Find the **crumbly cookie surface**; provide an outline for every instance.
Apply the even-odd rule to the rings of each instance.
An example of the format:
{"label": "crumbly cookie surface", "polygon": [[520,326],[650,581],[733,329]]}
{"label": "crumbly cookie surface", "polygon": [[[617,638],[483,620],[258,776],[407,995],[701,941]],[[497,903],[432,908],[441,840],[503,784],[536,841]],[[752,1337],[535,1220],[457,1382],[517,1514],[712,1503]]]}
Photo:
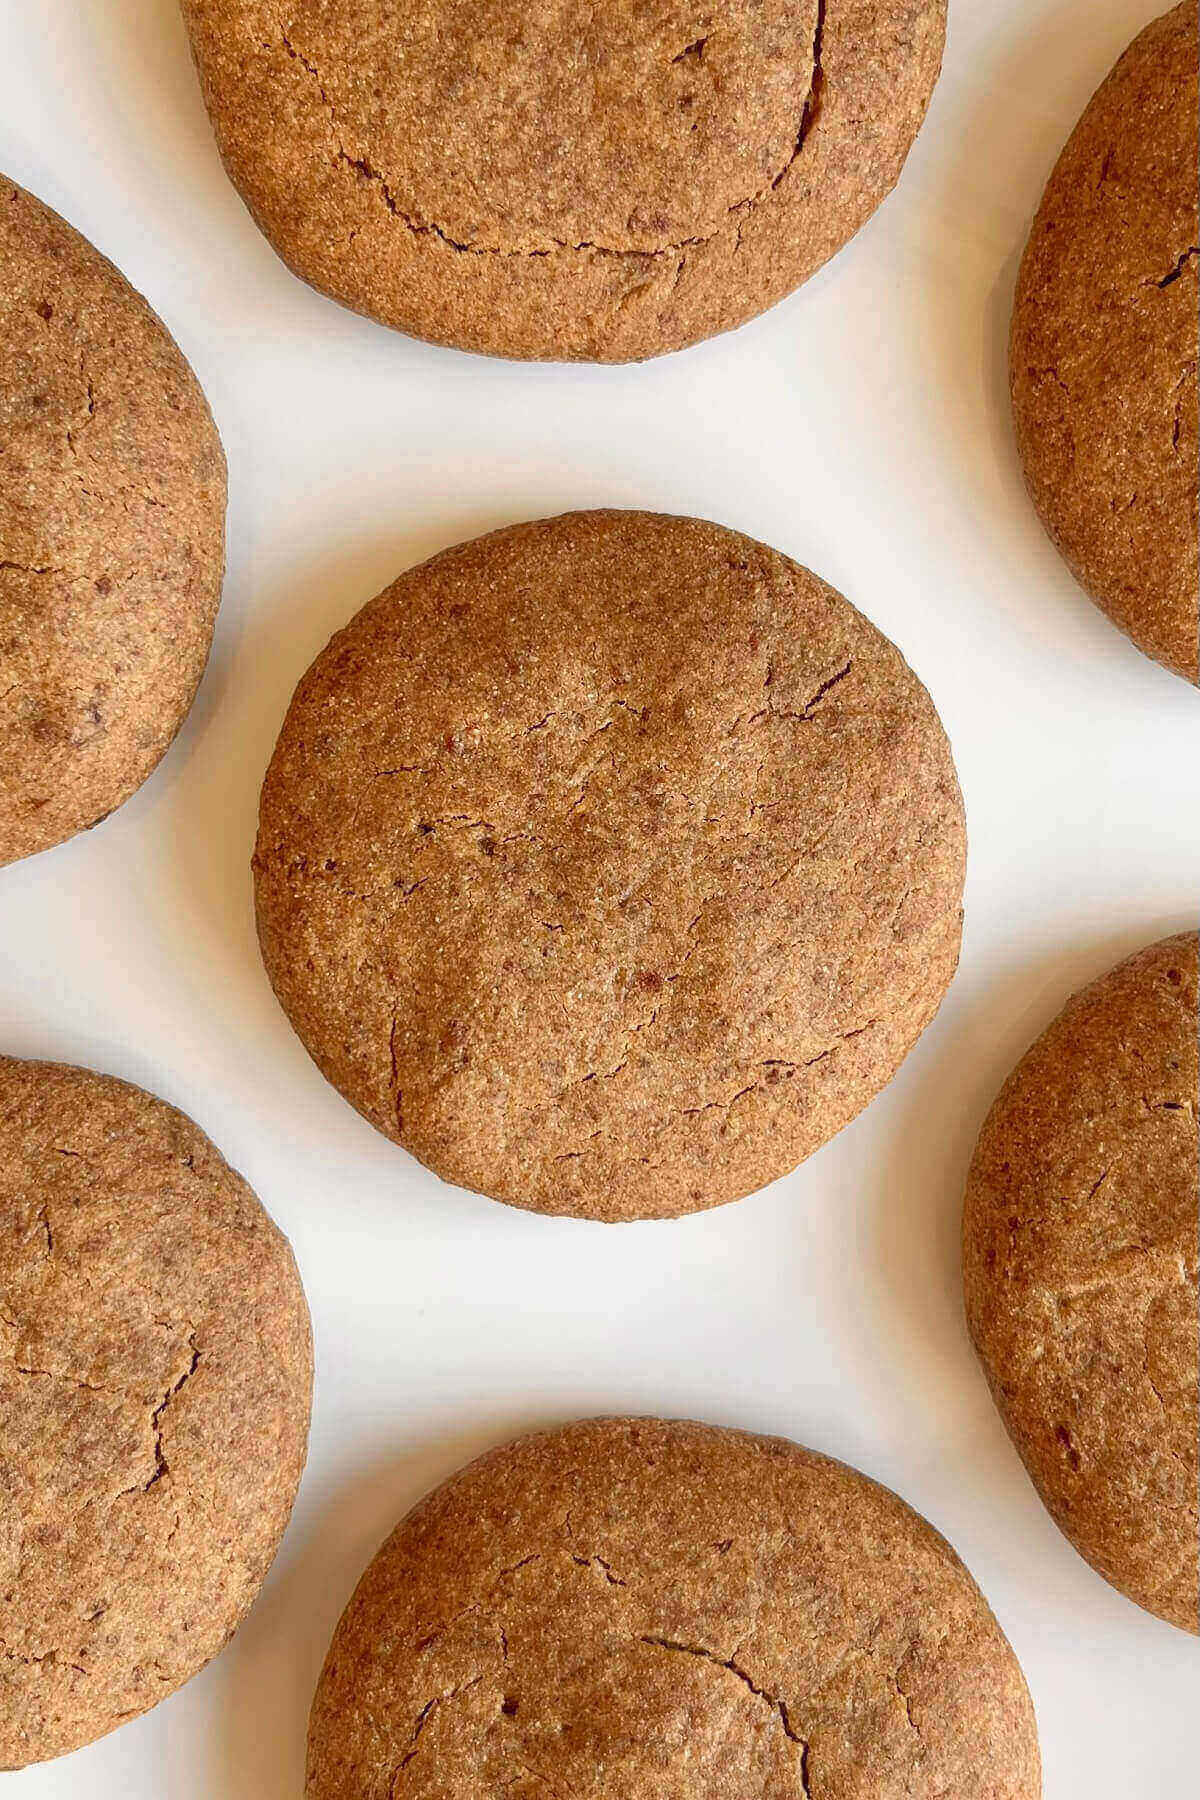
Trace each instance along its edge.
{"label": "crumbly cookie surface", "polygon": [[167,750],[191,704],[210,649],[224,567],[225,463],[216,429],[194,375],[159,320],[114,267],[56,214],[12,183],[0,180],[0,865],[52,846],[101,820],[141,785]]}
{"label": "crumbly cookie surface", "polygon": [[224,162],[259,224],[292,269],[325,293],[419,337],[509,356],[624,361],[674,349],[744,321],[799,285],[856,231],[895,184],[937,79],[945,33],[945,0],[733,0],[716,11],[681,1],[608,0],[600,7],[569,0],[448,0],[402,8],[365,0],[182,0],[202,84]]}
{"label": "crumbly cookie surface", "polygon": [[599,1420],[524,1440],[487,1455],[430,1496],[401,1524],[366,1572],[334,1636],[310,1720],[307,1800],[537,1800],[550,1793],[590,1800],[684,1800],[754,1794],[768,1800],[934,1800],[1038,1800],[1041,1776],[1032,1708],[1017,1661],[974,1583],[944,1540],[894,1495],[850,1469],[781,1440],[655,1420]]}
{"label": "crumbly cookie surface", "polygon": [[842,1127],[889,1079],[938,1006],[958,959],[965,847],[962,805],[949,748],[930,699],[892,644],[833,590],[781,555],[711,523],[639,513],[590,512],[519,526],[453,549],[401,578],[334,638],[298,687],[264,785],[255,866],[260,943],[280,1001],[323,1073],[376,1125],[448,1180],[530,1209],[611,1219],[676,1215],[742,1196],[789,1171]]}
{"label": "crumbly cookie surface", "polygon": [[1079,1552],[1107,1579],[1141,1605],[1193,1633],[1198,1629],[1197,1072],[1197,937],[1189,933],[1150,947],[1077,995],[1009,1077],[984,1128],[969,1177],[964,1228],[966,1300],[971,1331],[1007,1427],[1048,1509]]}
{"label": "crumbly cookie surface", "polygon": [[83,1746],[166,1697],[221,1649],[248,1609],[265,1577],[290,1513],[305,1456],[312,1381],[311,1341],[307,1308],[290,1249],[251,1191],[189,1119],[138,1089],[88,1071],[0,1058],[0,1769],[19,1768]]}
{"label": "crumbly cookie surface", "polygon": [[1197,175],[1197,7],[1186,0],[1141,33],[1093,99],[1058,163],[1042,202],[1022,264],[1012,328],[1011,375],[1017,434],[1027,485],[1044,524],[1077,578],[1106,612],[1145,652],[1193,682],[1200,680],[1197,455],[1198,278],[1200,257]]}

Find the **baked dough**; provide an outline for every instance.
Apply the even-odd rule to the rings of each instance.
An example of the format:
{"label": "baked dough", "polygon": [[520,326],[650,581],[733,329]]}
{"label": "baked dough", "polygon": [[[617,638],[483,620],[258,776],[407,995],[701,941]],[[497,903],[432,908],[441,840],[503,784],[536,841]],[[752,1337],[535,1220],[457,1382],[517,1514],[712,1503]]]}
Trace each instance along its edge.
{"label": "baked dough", "polygon": [[711,523],[634,512],[587,512],[510,528],[451,550],[402,577],[335,637],[298,687],[264,785],[255,868],[260,943],[278,997],[322,1072],[365,1116],[447,1180],[530,1209],[613,1220],[681,1214],[739,1197],[790,1171],[856,1115],[890,1078],[937,1009],[958,960],[965,847],[962,804],[949,747],[930,699],[893,645],[831,588],[774,551]]}

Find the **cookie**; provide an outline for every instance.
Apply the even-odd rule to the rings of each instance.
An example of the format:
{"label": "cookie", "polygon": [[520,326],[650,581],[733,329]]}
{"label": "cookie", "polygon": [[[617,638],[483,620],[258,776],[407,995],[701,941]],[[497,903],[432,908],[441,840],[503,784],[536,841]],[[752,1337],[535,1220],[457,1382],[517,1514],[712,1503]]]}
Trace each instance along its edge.
{"label": "cookie", "polygon": [[12,183],[0,180],[0,866],[47,848],[100,821],[147,780],[188,713],[209,652],[223,575],[226,477],[220,441],[198,383],[162,324],[116,269],[57,215]]}
{"label": "cookie", "polygon": [[965,1289],[971,1331],[1005,1424],[1044,1502],[1071,1543],[1101,1575],[1140,1605],[1188,1631],[1198,1630],[1197,1071],[1197,937],[1189,933],[1152,946],[1078,994],[1017,1066],[987,1119],[970,1172],[964,1223]]}
{"label": "cookie", "polygon": [[455,548],[403,576],[334,638],[298,687],[264,784],[255,866],[259,939],[275,991],[320,1070],[369,1120],[447,1180],[529,1209],[611,1220],[673,1216],[738,1198],[788,1172],[848,1122],[889,1079],[937,1009],[958,960],[964,868],[963,810],[949,747],[930,699],[892,644],[832,589],[778,553],[711,523],[632,512],[594,511],[518,526]]}
{"label": "cookie", "polygon": [[552,0],[441,0],[402,8],[376,0],[304,0],[281,9],[271,0],[182,0],[206,101],[226,168],[267,238],[297,275],[349,307],[433,342],[512,357],[622,362],[674,350],[745,322],[798,287],[854,235],[896,183],[939,74],[946,22],[946,0],[728,0],[718,10],[681,1],[605,0],[603,7]]}
{"label": "cookie", "polygon": [[1019,450],[1030,494],[1046,528],[1079,582],[1140,649],[1193,682],[1200,679],[1200,622],[1198,618],[1197,374],[1200,249],[1197,184],[1197,0],[1186,0],[1142,32],[1094,97],[1065,149],[1046,190],[1021,267],[1011,333],[1011,383]]}
{"label": "cookie", "polygon": [[152,1707],[202,1668],[223,1646],[254,1601],[286,1526],[304,1462],[311,1399],[312,1359],[308,1311],[290,1249],[249,1188],[188,1118],[135,1087],[79,1069],[0,1058],[0,1768],[13,1770],[75,1750]]}
{"label": "cookie", "polygon": [[858,1800],[866,1794],[926,1800],[1035,1800],[1042,1790],[1034,1715],[1017,1660],[972,1579],[941,1536],[893,1494],[845,1466],[784,1441],[686,1423],[610,1418],[528,1438],[487,1455],[433,1493],[399,1526],[366,1572],[336,1632],[311,1712],[307,1800],[469,1800],[661,1796],[668,1800],[753,1795],[769,1800]]}

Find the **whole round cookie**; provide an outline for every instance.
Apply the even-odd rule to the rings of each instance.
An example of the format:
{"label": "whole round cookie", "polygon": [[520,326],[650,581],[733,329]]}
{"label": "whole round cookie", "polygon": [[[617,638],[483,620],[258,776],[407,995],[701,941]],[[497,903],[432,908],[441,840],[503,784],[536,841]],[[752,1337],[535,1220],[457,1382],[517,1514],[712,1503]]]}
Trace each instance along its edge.
{"label": "whole round cookie", "polygon": [[220,595],[224,561],[225,463],[207,404],[187,363],[159,320],[114,267],[58,216],[13,183],[0,180],[0,865],[43,850],[98,822],[134,792],[158,764],[188,712],[208,656]]}
{"label": "whole round cookie", "polygon": [[790,1170],[849,1121],[890,1078],[937,1008],[958,960],[964,863],[963,808],[949,748],[930,699],[892,644],[829,587],[778,553],[711,523],[634,512],[587,512],[510,528],[451,550],[403,576],[334,638],[298,687],[264,784],[255,865],[260,943],[276,993],[322,1073],[373,1123],[448,1180],[529,1209],[613,1220],[676,1215],[741,1197]]}
{"label": "whole round cookie", "polygon": [[940,70],[947,0],[728,0],[718,10],[684,1],[442,0],[407,7],[361,0],[182,0],[203,89],[226,169],[267,237],[296,274],[346,305],[423,339],[512,357],[625,361],[677,349],[746,321],[800,285],[858,230],[896,183]]}
{"label": "whole round cookie", "polygon": [[249,1188],[188,1118],[137,1088],[84,1070],[0,1058],[0,1768],[13,1770],[75,1750],[152,1707],[190,1678],[221,1649],[254,1601],[286,1526],[305,1459],[313,1359],[307,1308],[290,1249]]}
{"label": "whole round cookie", "polygon": [[1017,1660],[972,1579],[940,1535],[893,1494],[851,1469],[788,1442],[680,1422],[596,1420],[517,1442],[483,1457],[430,1496],[398,1527],[366,1572],[335,1634],[310,1717],[307,1800],[459,1800],[629,1796],[682,1800],[754,1794],[768,1800],[900,1800],[1038,1800],[1041,1773],[1033,1711]]}
{"label": "whole round cookie", "polygon": [[1197,277],[1200,261],[1197,183],[1197,0],[1186,0],[1142,32],[1094,97],[1065,149],[1046,190],[1021,267],[1011,334],[1011,379],[1018,443],[1027,485],[1043,522],[1077,579],[1108,614],[1147,654],[1194,682],[1200,679],[1198,597]]}
{"label": "whole round cookie", "polygon": [[969,1176],[964,1225],[965,1289],[971,1331],[1005,1424],[1044,1502],[1071,1543],[1107,1580],[1145,1608],[1194,1633],[1198,1628],[1197,1408],[1198,1404],[1197,1289],[1197,937],[1191,933],[1153,945],[1080,993],[1032,1048],[1005,1085],[984,1127]]}

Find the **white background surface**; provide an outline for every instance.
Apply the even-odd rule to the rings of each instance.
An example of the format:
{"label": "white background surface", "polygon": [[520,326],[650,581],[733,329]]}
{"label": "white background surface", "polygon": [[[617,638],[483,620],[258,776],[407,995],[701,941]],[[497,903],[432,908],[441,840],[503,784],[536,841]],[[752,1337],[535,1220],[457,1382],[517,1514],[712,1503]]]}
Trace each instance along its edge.
{"label": "white background surface", "polygon": [[[205,385],[229,452],[230,570],[214,658],[185,733],[146,789],[94,834],[0,874],[0,1047],[91,1065],[137,1081],[188,1110],[251,1181],[294,1242],[315,1316],[319,1381],[310,1466],[289,1536],[258,1607],[225,1655],[160,1709],[72,1759],[4,1779],[21,1800],[300,1800],[305,1714],[330,1632],[359,1572],[399,1514],[471,1454],[524,1428],[604,1411],[658,1412],[781,1432],[841,1456],[893,1486],[947,1533],[985,1589],[1021,1657],[1038,1707],[1049,1800],[1169,1800],[1193,1790],[1200,1646],[1115,1595],[1078,1560],[1041,1509],[990,1404],[961,1320],[956,1238],[964,1170],[983,1114],[1012,1063],[1073,989],[1140,945],[1195,921],[1200,888],[1200,703],[1194,690],[1137,655],[1071,583],[1024,500],[1008,422],[1003,348],[1017,257],[1046,175],[1091,91],[1161,0],[954,0],[945,75],[899,191],[853,245],[802,292],[738,334],[638,369],[518,367],[424,347],[345,313],[295,282],[261,239],[220,171],[173,0],[0,0],[0,168],[50,202],[115,260],[170,324]],[[274,1003],[255,949],[248,877],[258,786],[293,684],[335,627],[411,562],[492,525],[589,504],[637,505],[715,517],[777,546],[828,577],[897,641],[934,693],[959,759],[972,841],[963,965],[942,1013],[896,1081],[859,1121],[795,1175],[750,1201],[684,1222],[612,1228],[531,1217],[442,1186],[358,1119],[314,1071]]]}

